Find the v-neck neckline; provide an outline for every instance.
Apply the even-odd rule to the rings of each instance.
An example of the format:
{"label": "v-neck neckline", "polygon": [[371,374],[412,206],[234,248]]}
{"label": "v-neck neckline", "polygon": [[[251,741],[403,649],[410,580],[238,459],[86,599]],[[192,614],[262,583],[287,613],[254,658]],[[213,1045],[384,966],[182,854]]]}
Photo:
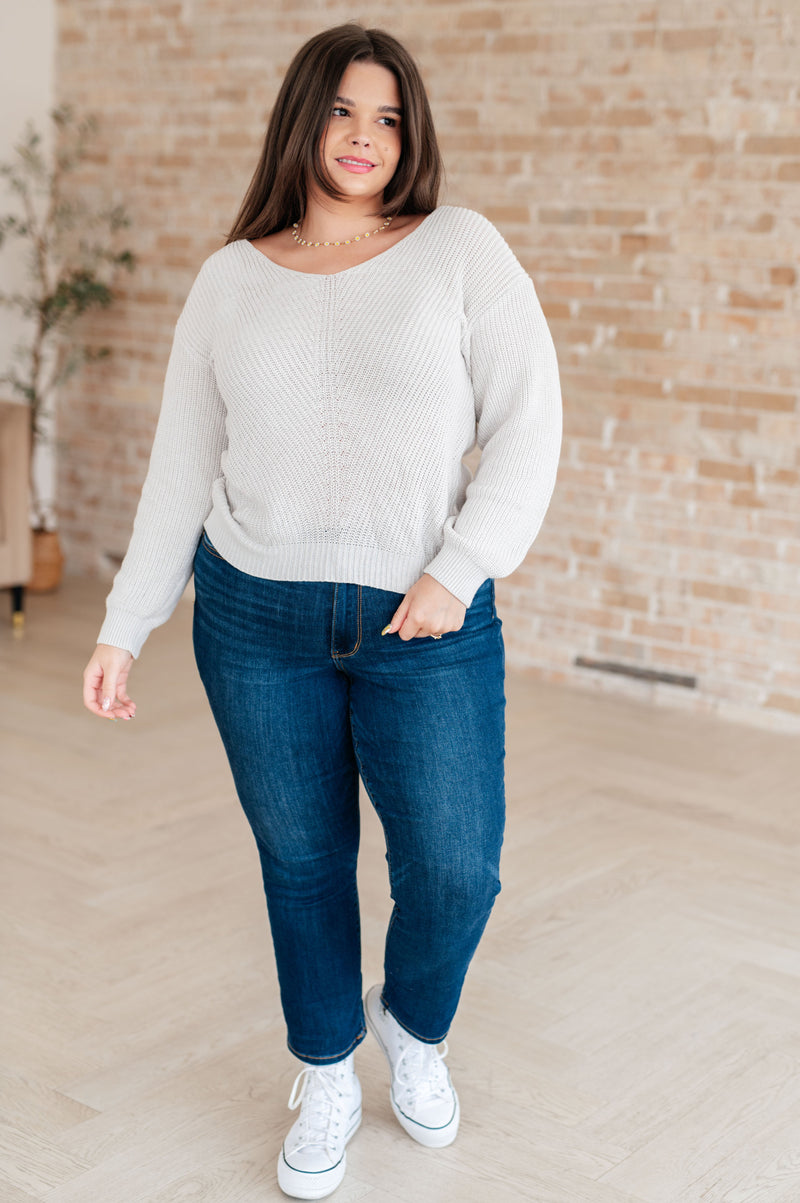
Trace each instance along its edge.
{"label": "v-neck neckline", "polygon": [[335,272],[325,273],[302,271],[282,265],[273,260],[263,251],[256,247],[247,239],[241,240],[251,251],[278,271],[293,275],[327,280],[354,272],[365,268],[372,264],[384,259],[413,239],[426,227],[429,222],[444,206],[439,206],[430,213],[411,231],[389,247],[368,259]]}

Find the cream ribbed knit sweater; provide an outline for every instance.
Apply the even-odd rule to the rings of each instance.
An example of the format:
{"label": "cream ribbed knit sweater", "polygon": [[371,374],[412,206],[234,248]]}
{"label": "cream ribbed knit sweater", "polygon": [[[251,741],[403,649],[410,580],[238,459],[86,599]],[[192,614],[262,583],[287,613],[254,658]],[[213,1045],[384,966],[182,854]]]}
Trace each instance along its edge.
{"label": "cream ribbed knit sweater", "polygon": [[[405,593],[425,570],[468,606],[484,579],[508,575],[522,562],[543,521],[553,492],[561,443],[561,398],[555,349],[532,282],[494,226],[474,210],[442,205],[401,241],[364,263],[331,275],[306,274],[277,265],[244,239],[214,251],[201,265],[175,327],[152,454],[127,554],[114,581],[98,641],[138,652],[151,630],[169,619],[188,581],[203,525],[220,554],[242,572],[267,579],[353,582]],[[461,459],[477,440],[483,454],[474,478]]]}

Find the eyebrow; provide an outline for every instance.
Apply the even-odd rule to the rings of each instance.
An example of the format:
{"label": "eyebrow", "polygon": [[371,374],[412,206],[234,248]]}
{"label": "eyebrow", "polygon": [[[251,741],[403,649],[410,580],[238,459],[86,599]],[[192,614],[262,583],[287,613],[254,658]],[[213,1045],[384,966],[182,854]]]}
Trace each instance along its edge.
{"label": "eyebrow", "polygon": [[[377,111],[381,113],[393,113],[402,116],[402,109],[393,106],[383,105],[378,107]],[[341,96],[336,96],[335,100],[352,107],[357,107],[356,102],[349,98]]]}

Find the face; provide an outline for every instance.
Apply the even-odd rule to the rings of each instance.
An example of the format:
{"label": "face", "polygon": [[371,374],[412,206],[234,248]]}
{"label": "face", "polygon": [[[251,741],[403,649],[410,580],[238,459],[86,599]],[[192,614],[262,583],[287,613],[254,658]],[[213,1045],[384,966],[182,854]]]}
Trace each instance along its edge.
{"label": "face", "polygon": [[340,191],[348,197],[380,197],[394,174],[401,155],[401,100],[397,79],[391,71],[373,62],[354,62],[349,65],[340,82],[338,93],[323,140],[323,156],[326,169]]}

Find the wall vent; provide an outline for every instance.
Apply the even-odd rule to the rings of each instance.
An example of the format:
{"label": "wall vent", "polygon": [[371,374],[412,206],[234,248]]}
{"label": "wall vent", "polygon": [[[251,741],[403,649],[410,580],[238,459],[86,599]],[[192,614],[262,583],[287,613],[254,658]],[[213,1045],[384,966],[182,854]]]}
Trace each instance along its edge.
{"label": "wall vent", "polygon": [[601,671],[629,676],[641,680],[658,682],[690,688],[697,688],[697,677],[648,668],[642,668],[611,661],[593,660],[584,656],[576,656],[574,662],[577,667],[583,667]]}

